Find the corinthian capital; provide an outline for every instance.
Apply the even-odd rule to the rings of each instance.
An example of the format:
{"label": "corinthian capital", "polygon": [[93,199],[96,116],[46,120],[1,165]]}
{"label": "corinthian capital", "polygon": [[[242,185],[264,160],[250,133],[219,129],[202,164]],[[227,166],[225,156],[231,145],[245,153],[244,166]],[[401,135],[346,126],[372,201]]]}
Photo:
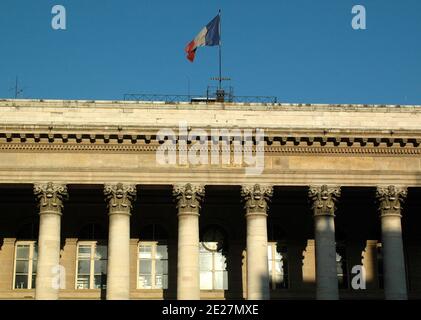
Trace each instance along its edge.
{"label": "corinthian capital", "polygon": [[191,209],[199,210],[203,199],[205,194],[205,189],[204,185],[199,185],[187,183],[188,184],[178,184],[173,186],[173,195],[175,199],[177,204],[177,208],[182,211],[191,211]]}
{"label": "corinthian capital", "polygon": [[273,187],[270,185],[266,185],[257,184],[253,185],[243,185],[242,188],[241,194],[245,203],[245,207],[248,212],[261,212],[266,213],[268,208],[268,204],[270,201],[273,194]]}
{"label": "corinthian capital", "polygon": [[132,207],[132,203],[136,198],[136,189],[135,185],[131,185],[120,183],[115,184],[106,184],[104,187],[104,192],[105,198],[107,202],[109,210],[109,214],[113,214],[115,212],[126,212],[129,214]]}
{"label": "corinthian capital", "polygon": [[336,204],[341,194],[340,187],[338,186],[332,186],[322,185],[320,186],[310,186],[308,195],[311,202],[312,208],[315,216],[324,215],[329,215],[334,216],[336,208]]}
{"label": "corinthian capital", "polygon": [[381,216],[388,215],[401,215],[402,204],[406,198],[407,194],[407,188],[390,185],[391,186],[378,186],[376,192],[376,197],[379,203],[379,209]]}
{"label": "corinthian capital", "polygon": [[55,211],[60,214],[63,207],[63,201],[68,200],[68,194],[66,185],[62,184],[55,184],[51,182],[46,183],[38,183],[34,184],[34,194],[37,200],[38,200],[38,204],[40,209],[40,214],[46,211]]}

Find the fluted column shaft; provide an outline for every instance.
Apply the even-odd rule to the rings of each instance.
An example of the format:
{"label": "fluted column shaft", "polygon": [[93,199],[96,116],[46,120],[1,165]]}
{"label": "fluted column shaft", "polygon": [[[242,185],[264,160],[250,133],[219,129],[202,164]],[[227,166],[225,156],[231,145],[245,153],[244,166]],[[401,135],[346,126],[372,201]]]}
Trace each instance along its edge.
{"label": "fluted column shaft", "polygon": [[105,185],[104,192],[108,206],[109,222],[108,260],[107,269],[107,287],[106,296],[107,300],[128,300],[130,293],[130,220],[132,204],[136,197],[136,186],[119,183],[112,185]]}
{"label": "fluted column shaft", "polygon": [[177,203],[178,215],[178,248],[177,271],[177,300],[200,300],[200,278],[199,255],[199,226],[200,206],[204,196],[204,186],[200,185],[184,184],[186,185],[174,185],[173,194]]}
{"label": "fluted column shaft", "polygon": [[391,186],[386,187],[377,187],[377,196],[379,203],[379,207],[381,223],[382,243],[384,286],[385,298],[388,300],[406,300],[407,296],[406,275],[402,235],[401,216],[401,205],[405,199],[407,194],[406,188]]}
{"label": "fluted column shaft", "polygon": [[336,207],[336,202],[340,195],[340,187],[329,187],[324,185],[322,186],[311,186],[309,192],[309,197],[312,203],[314,219],[315,246],[316,260],[316,298],[319,300],[335,300],[339,299],[339,294],[337,273],[336,266],[336,252],[335,229],[335,224],[334,220]]}
{"label": "fluted column shaft", "polygon": [[200,206],[205,194],[205,188],[201,185],[193,185],[189,183],[181,185],[175,185],[173,191],[174,197],[177,203],[178,215],[178,247],[177,270],[177,300],[200,300],[200,279],[199,256],[199,226]]}
{"label": "fluted column shaft", "polygon": [[35,299],[40,300],[58,300],[60,284],[60,270],[59,266],[60,254],[60,243],[61,221],[63,202],[68,196],[66,186],[49,182],[45,184],[34,184],[34,193],[38,201],[40,220],[39,226],[38,255],[36,281]]}
{"label": "fluted column shaft", "polygon": [[267,217],[268,203],[273,192],[272,186],[257,185],[248,185],[242,186],[242,195],[245,202],[247,230],[247,300],[270,300],[269,279],[268,262]]}

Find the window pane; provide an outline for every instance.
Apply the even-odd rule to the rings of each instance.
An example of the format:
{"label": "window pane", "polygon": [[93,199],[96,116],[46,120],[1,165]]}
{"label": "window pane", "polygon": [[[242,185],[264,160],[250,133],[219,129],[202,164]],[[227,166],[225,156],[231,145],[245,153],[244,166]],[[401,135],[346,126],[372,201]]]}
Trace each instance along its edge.
{"label": "window pane", "polygon": [[28,245],[18,245],[16,254],[16,258],[19,259],[29,259],[29,250],[30,246]]}
{"label": "window pane", "polygon": [[89,245],[81,245],[79,246],[79,250],[78,257],[81,258],[90,259],[91,257],[91,246]]}
{"label": "window pane", "polygon": [[155,284],[156,288],[168,289],[168,276],[166,275],[156,275],[155,280]]}
{"label": "window pane", "polygon": [[211,290],[213,289],[212,278],[212,272],[207,272],[201,271],[200,274],[200,289],[207,290]]}
{"label": "window pane", "polygon": [[107,259],[107,246],[101,245],[96,247],[95,255],[95,259]]}
{"label": "window pane", "polygon": [[168,274],[167,265],[168,267],[167,260],[156,260],[156,264],[155,266],[156,270],[156,274]]}
{"label": "window pane", "polygon": [[200,270],[203,271],[208,271],[212,270],[212,255],[211,253],[207,253],[203,252],[201,253],[200,254]]}
{"label": "window pane", "polygon": [[104,275],[95,275],[94,278],[94,288],[97,289],[105,288],[106,282],[106,276]]}
{"label": "window pane", "polygon": [[29,265],[29,261],[23,261],[25,260],[19,261],[20,260],[16,261],[16,273],[28,273]]}
{"label": "window pane", "polygon": [[90,272],[90,260],[79,260],[78,265],[78,273],[81,274],[89,274]]}
{"label": "window pane", "polygon": [[33,274],[36,274],[37,270],[37,260],[33,260],[32,271]]}
{"label": "window pane", "polygon": [[150,260],[141,260],[143,259],[139,260],[139,273],[142,274],[150,274],[152,269],[151,267],[152,263],[152,261]]}
{"label": "window pane", "polygon": [[156,259],[168,259],[168,253],[167,246],[165,245],[158,245],[156,248]]}
{"label": "window pane", "polygon": [[223,272],[221,271],[216,271],[215,274],[215,288],[213,289],[222,290],[223,288]]}
{"label": "window pane", "polygon": [[144,288],[148,289],[152,288],[152,276],[150,275],[140,275],[139,278],[139,288]]}
{"label": "window pane", "polygon": [[15,282],[15,288],[18,289],[26,289],[28,286],[28,276],[26,275],[16,275]]}
{"label": "window pane", "polygon": [[223,271],[223,288],[224,290],[228,290],[228,273],[227,271]]}
{"label": "window pane", "polygon": [[216,271],[214,275],[215,277],[215,285],[214,289],[219,290],[227,290],[228,288],[228,275],[227,271]]}
{"label": "window pane", "polygon": [[139,258],[149,259],[152,258],[151,249],[153,248],[149,245],[143,245],[139,246]]}
{"label": "window pane", "polygon": [[94,263],[94,273],[97,274],[104,274],[104,276],[107,272],[107,260],[96,260]]}
{"label": "window pane", "polygon": [[89,289],[90,277],[89,275],[79,275],[77,281],[77,289]]}
{"label": "window pane", "polygon": [[221,271],[226,269],[226,259],[223,255],[222,253],[216,253],[215,256],[215,270],[219,270]]}

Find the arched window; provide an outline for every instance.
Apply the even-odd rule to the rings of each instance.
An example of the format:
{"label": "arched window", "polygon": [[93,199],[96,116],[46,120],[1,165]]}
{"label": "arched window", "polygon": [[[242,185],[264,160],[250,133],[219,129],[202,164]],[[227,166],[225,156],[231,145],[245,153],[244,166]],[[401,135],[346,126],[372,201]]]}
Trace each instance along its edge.
{"label": "arched window", "polygon": [[224,230],[216,226],[210,226],[204,230],[200,244],[199,250],[200,258],[200,288],[203,290],[228,290],[228,274],[226,268],[226,260],[225,253],[227,245],[226,242],[226,236]]}
{"label": "arched window", "polygon": [[168,249],[167,240],[168,236],[166,230],[161,226],[156,224],[152,224],[141,229],[140,233],[141,239],[138,244],[138,266],[137,289],[168,289]]}

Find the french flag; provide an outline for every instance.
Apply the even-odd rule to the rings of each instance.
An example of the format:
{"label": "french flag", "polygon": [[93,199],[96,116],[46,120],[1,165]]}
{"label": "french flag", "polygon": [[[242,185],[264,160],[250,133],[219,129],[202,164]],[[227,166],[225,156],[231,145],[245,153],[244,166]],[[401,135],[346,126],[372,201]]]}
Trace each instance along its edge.
{"label": "french flag", "polygon": [[187,54],[187,59],[192,62],[194,61],[197,48],[203,46],[215,46],[220,45],[220,13],[215,18],[204,27],[194,39],[186,46],[185,51]]}

